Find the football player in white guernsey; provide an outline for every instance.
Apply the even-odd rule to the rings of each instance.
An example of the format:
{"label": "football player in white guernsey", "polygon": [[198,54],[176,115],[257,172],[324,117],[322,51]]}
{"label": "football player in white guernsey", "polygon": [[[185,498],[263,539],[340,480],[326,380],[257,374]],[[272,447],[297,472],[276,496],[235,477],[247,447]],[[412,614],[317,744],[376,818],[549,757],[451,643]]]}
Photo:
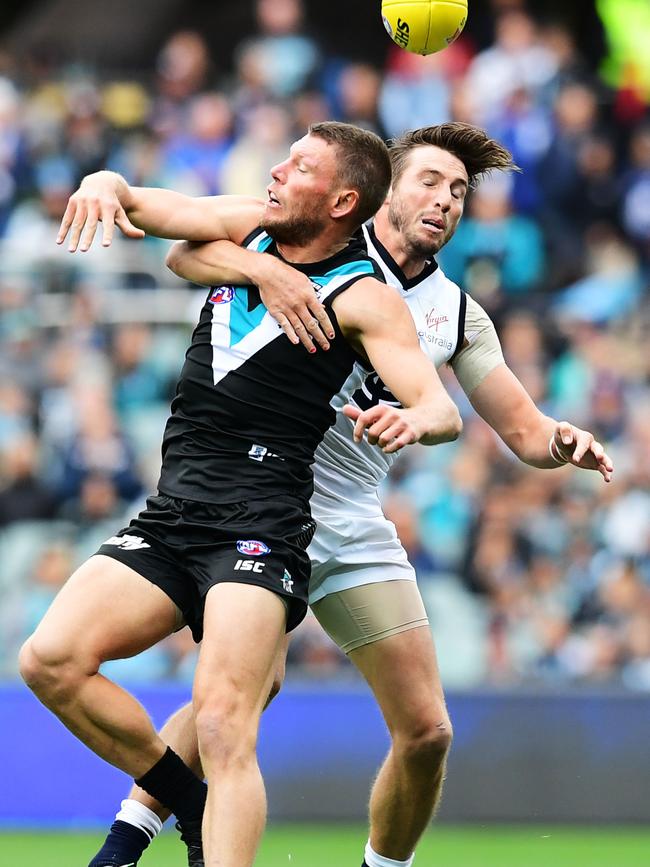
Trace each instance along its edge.
{"label": "football player in white guernsey", "polygon": [[[392,745],[373,786],[370,801],[370,833],[363,863],[370,867],[409,867],[418,841],[429,822],[439,800],[452,733],[436,662],[434,643],[413,570],[391,524],[382,514],[376,489],[395,459],[374,444],[386,445],[371,425],[365,440],[351,418],[340,413],[316,452],[315,492],[310,505],[319,526],[309,551],[312,562],[310,601],[316,617],[366,678],[382,710],[392,738]],[[480,306],[445,277],[433,258],[453,234],[463,213],[466,192],[488,171],[513,169],[510,154],[476,127],[451,123],[407,133],[392,145],[393,183],[385,204],[364,231],[368,249],[389,282],[405,300],[414,319],[423,351],[436,367],[449,363],[473,406],[524,463],[550,470],[566,464],[599,471],[609,482],[613,464],[590,433],[542,415],[504,361],[494,326]],[[168,259],[174,271],[200,284],[227,282],[245,277],[259,286],[266,304],[295,343],[299,339],[312,351],[315,342],[327,349],[330,324],[309,281],[281,261],[220,241],[202,246],[176,245]],[[338,408],[351,400],[365,421],[398,404],[375,375],[360,384],[349,382],[334,402]],[[161,733],[196,768],[199,756],[192,732],[191,708],[179,710]],[[145,793],[134,789],[121,814],[137,825],[141,809],[151,822],[168,814]]]}

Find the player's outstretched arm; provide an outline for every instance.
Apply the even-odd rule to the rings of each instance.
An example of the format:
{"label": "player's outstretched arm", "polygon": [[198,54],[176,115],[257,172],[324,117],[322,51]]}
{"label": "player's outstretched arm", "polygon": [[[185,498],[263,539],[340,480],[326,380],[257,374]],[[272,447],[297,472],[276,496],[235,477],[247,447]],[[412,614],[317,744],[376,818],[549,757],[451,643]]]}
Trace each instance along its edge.
{"label": "player's outstretched arm", "polygon": [[359,442],[366,428],[370,444],[379,444],[386,453],[394,452],[408,444],[416,442],[431,445],[456,439],[462,430],[462,422],[457,408],[445,390],[434,366],[421,351],[412,317],[405,303],[392,288],[372,278],[359,281],[335,299],[333,307],[345,337],[366,356],[386,386],[402,404],[402,408],[380,405],[363,412],[353,406],[345,407],[345,413],[355,421],[355,439]]}
{"label": "player's outstretched arm", "polygon": [[294,345],[300,342],[311,352],[316,352],[315,343],[325,350],[329,348],[329,339],[334,338],[334,330],[324,307],[318,299],[314,286],[306,275],[275,257],[267,254],[245,249],[229,241],[218,241],[207,244],[196,244],[188,242],[178,242],[171,247],[166,260],[167,266],[180,277],[204,285],[232,284],[237,285],[252,283],[259,288],[263,303]]}
{"label": "player's outstretched arm", "polygon": [[79,188],[70,198],[59,229],[56,243],[61,244],[69,237],[68,248],[71,252],[88,250],[94,240],[99,222],[103,223],[102,246],[111,245],[116,225],[127,237],[142,238],[145,233],[166,238],[205,241],[223,238],[239,242],[257,225],[264,205],[261,200],[246,197],[226,196],[195,198],[165,189],[133,187],[118,173],[102,171],[87,176],[83,179]]}
{"label": "player's outstretched arm", "polygon": [[551,469],[567,463],[585,469],[598,470],[607,483],[612,480],[613,464],[600,443],[596,441],[592,433],[580,429],[566,421],[559,422],[543,414],[537,407],[513,372],[504,364],[499,364],[485,378],[468,396],[474,408],[523,462],[539,468]]}

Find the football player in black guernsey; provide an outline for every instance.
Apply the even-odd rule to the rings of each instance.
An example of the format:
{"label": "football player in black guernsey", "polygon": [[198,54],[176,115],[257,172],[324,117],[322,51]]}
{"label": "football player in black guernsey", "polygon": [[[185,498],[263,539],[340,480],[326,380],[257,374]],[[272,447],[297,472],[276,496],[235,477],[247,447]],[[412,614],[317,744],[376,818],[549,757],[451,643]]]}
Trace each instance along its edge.
{"label": "football player in black guernsey", "polygon": [[[70,578],[21,652],[21,673],[33,692],[90,749],[134,778],[138,785],[176,814],[184,839],[191,842],[193,863],[201,863],[199,825],[201,813],[205,865],[251,867],[264,826],[267,803],[255,752],[259,718],[270,691],[285,636],[305,615],[310,564],[305,552],[315,528],[309,510],[314,450],[336,415],[331,400],[348,381],[352,391],[373,367],[403,407],[343,408],[356,422],[355,439],[364,435],[390,453],[416,441],[431,445],[458,437],[461,417],[418,345],[416,330],[404,302],[376,276],[376,270],[355,233],[382,203],[391,180],[387,148],[376,135],[343,123],[316,124],[291,149],[287,160],[274,168],[267,201],[221,198],[196,200],[167,191],[131,188],[120,176],[105,172],[86,178],[69,202],[58,238],[62,242],[70,229],[70,250],[89,248],[101,219],[105,246],[110,243],[114,226],[137,238],[154,220],[159,234],[203,240],[228,239],[251,249],[267,251],[303,270],[315,285],[337,338],[327,353],[311,356],[289,341],[264,306],[255,285],[211,287],[186,356],[164,436],[162,469],[157,492],[128,527],[118,531]],[[159,737],[145,711],[133,697],[98,672],[104,660],[133,656],[186,624],[202,644],[192,692],[201,759],[208,784],[207,803],[204,784]]]}

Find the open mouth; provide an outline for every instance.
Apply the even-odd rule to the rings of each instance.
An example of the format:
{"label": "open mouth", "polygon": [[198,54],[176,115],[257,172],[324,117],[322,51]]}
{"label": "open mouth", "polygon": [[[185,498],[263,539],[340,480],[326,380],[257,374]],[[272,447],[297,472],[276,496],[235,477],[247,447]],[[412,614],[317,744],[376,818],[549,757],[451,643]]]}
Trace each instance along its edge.
{"label": "open mouth", "polygon": [[437,233],[440,232],[440,233],[444,232],[446,227],[445,222],[442,218],[423,218],[421,222],[429,230]]}
{"label": "open mouth", "polygon": [[280,203],[278,198],[274,192],[273,193],[269,188],[268,193],[268,200],[267,205],[274,207],[279,207]]}

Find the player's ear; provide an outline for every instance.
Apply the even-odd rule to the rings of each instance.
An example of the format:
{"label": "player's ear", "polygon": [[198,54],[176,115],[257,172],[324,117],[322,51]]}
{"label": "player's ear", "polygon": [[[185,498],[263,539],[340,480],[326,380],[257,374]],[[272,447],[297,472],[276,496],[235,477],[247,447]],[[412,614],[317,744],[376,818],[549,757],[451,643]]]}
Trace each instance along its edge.
{"label": "player's ear", "polygon": [[342,191],[338,194],[331,211],[331,217],[339,219],[349,216],[356,208],[360,197],[358,191],[351,189]]}

